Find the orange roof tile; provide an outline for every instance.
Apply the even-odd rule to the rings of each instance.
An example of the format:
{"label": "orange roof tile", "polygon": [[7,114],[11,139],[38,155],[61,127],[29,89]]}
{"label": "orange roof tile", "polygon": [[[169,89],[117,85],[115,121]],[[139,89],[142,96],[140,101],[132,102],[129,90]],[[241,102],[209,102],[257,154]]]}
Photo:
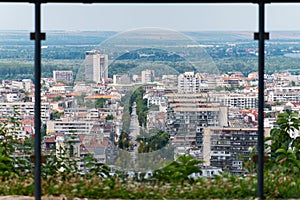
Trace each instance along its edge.
{"label": "orange roof tile", "polygon": [[55,137],[51,137],[49,138],[44,141],[46,143],[55,143]]}
{"label": "orange roof tile", "polygon": [[87,99],[100,99],[103,98],[110,99],[113,97],[110,95],[101,95],[97,94],[99,95],[91,95],[84,98]]}

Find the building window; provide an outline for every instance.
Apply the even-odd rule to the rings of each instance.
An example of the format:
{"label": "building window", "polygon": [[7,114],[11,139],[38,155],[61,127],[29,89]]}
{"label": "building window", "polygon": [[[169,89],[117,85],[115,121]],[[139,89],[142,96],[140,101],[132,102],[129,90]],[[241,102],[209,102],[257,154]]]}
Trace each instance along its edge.
{"label": "building window", "polygon": [[70,145],[70,157],[73,157],[74,155],[74,146],[72,145]]}

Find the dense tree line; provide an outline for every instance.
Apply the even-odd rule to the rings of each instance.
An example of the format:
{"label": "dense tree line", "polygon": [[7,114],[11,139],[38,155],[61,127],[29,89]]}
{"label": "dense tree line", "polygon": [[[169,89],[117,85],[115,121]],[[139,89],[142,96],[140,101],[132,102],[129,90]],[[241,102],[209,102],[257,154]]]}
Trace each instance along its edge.
{"label": "dense tree line", "polygon": [[112,63],[111,63],[108,68],[108,75],[109,77],[113,77],[113,75],[118,74],[126,74],[133,69],[137,67],[137,64],[135,62],[127,61],[122,62],[124,61],[119,62],[121,61],[116,61]]}
{"label": "dense tree line", "polygon": [[164,147],[168,144],[169,138],[169,136],[167,132],[159,131],[158,133],[147,138],[142,137],[138,137],[137,140],[139,142],[139,146],[138,151],[140,153],[145,153],[155,151],[160,149]]}
{"label": "dense tree line", "polygon": [[129,108],[130,112],[131,115],[132,111],[132,106],[136,101],[136,112],[138,117],[139,125],[142,126],[146,127],[147,119],[147,113],[149,109],[147,106],[147,99],[145,98],[143,98],[145,93],[145,91],[142,86],[138,88],[137,88],[133,93],[130,98],[130,106]]}
{"label": "dense tree line", "polygon": [[129,149],[130,140],[129,138],[129,134],[126,132],[122,131],[119,137],[118,144],[118,146],[120,149],[127,150]]}
{"label": "dense tree line", "polygon": [[[111,77],[115,74],[127,74],[131,75],[136,74],[140,74],[143,69],[155,69],[155,75],[159,77],[164,74],[176,74],[183,73],[187,71],[204,72],[208,72],[213,71],[219,73],[225,73],[239,71],[243,73],[245,77],[250,73],[258,70],[258,64],[257,57],[226,57],[224,58],[214,58],[212,63],[200,63],[196,66],[186,61],[157,61],[153,62],[145,60],[116,60],[109,65],[109,77]],[[15,59],[17,60],[1,60],[0,65],[0,80],[9,79],[7,80],[22,79],[34,79],[34,61],[22,60]],[[61,60],[69,57],[65,54],[60,54],[60,58],[54,56],[52,60],[43,60],[42,67],[42,77],[53,77],[53,70],[72,70],[75,78],[77,75],[78,71],[83,69],[83,64],[84,60],[82,56],[77,60],[71,59]],[[267,56],[265,62],[265,70],[267,74],[284,71],[289,71],[293,74],[299,74],[300,65],[299,64],[299,58],[295,57],[277,56]],[[72,54],[72,51],[67,54]]]}
{"label": "dense tree line", "polygon": [[167,52],[166,50],[151,48],[144,48],[129,52],[128,52],[118,57],[117,60],[134,60],[138,59],[146,61],[168,61],[175,62],[182,61],[186,60],[182,57],[174,53]]}
{"label": "dense tree line", "polygon": [[[0,65],[0,80],[7,80],[26,79],[30,79],[34,81],[34,62],[24,61],[23,61],[1,60]],[[75,76],[79,67],[77,63],[73,61],[67,60],[65,61],[58,62],[52,61],[47,61],[42,63],[42,77],[53,77],[53,71],[56,70],[69,70],[73,71],[74,76]]]}

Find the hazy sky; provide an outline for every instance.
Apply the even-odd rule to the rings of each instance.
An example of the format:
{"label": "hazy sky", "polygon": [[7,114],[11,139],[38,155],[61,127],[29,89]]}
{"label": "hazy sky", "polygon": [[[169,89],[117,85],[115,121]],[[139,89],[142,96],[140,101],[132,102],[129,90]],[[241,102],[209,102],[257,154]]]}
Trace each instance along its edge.
{"label": "hazy sky", "polygon": [[[42,30],[105,30],[124,31],[137,28],[152,27],[171,29],[179,31],[190,30],[202,31],[217,30],[226,30],[258,31],[258,26],[257,22],[258,16],[258,4],[162,4],[43,4],[42,9]],[[34,30],[34,4],[22,4],[18,3],[12,4],[4,3],[0,3],[0,11],[1,15],[0,22],[0,30]],[[283,30],[300,30],[300,3],[298,4],[271,4],[266,6],[266,31]]]}

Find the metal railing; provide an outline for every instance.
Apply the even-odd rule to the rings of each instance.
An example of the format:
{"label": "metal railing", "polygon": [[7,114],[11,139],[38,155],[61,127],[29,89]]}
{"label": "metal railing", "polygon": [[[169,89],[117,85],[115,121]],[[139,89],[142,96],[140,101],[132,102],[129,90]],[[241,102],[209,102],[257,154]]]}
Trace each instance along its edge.
{"label": "metal railing", "polygon": [[300,3],[300,0],[268,0],[270,1],[262,0],[251,1],[233,0],[224,1],[212,0],[171,0],[152,0],[134,1],[128,0],[124,1],[120,0],[34,0],[0,0],[0,3],[31,3],[35,5],[35,32],[30,34],[30,38],[35,41],[35,59],[34,63],[35,75],[35,120],[34,118],[35,126],[35,161],[35,169],[34,173],[35,177],[35,188],[34,193],[37,200],[41,200],[41,129],[40,131],[41,123],[41,83],[41,40],[46,39],[46,34],[41,32],[41,4],[48,3],[81,3],[85,4],[100,3],[108,3],[112,4],[117,3],[142,3],[146,4],[161,3],[169,4],[178,3],[185,3],[183,4],[192,3],[208,3],[212,4],[223,3],[245,3],[252,4],[250,3],[258,4],[259,15],[258,22],[258,33],[254,33],[254,39],[258,40],[259,55],[258,60],[259,84],[259,90],[258,97],[259,101],[258,110],[258,162],[258,170],[257,197],[264,200],[264,122],[264,117],[263,113],[264,103],[264,64],[265,66],[264,48],[265,40],[268,39],[268,33],[265,33],[265,4],[274,3]]}

